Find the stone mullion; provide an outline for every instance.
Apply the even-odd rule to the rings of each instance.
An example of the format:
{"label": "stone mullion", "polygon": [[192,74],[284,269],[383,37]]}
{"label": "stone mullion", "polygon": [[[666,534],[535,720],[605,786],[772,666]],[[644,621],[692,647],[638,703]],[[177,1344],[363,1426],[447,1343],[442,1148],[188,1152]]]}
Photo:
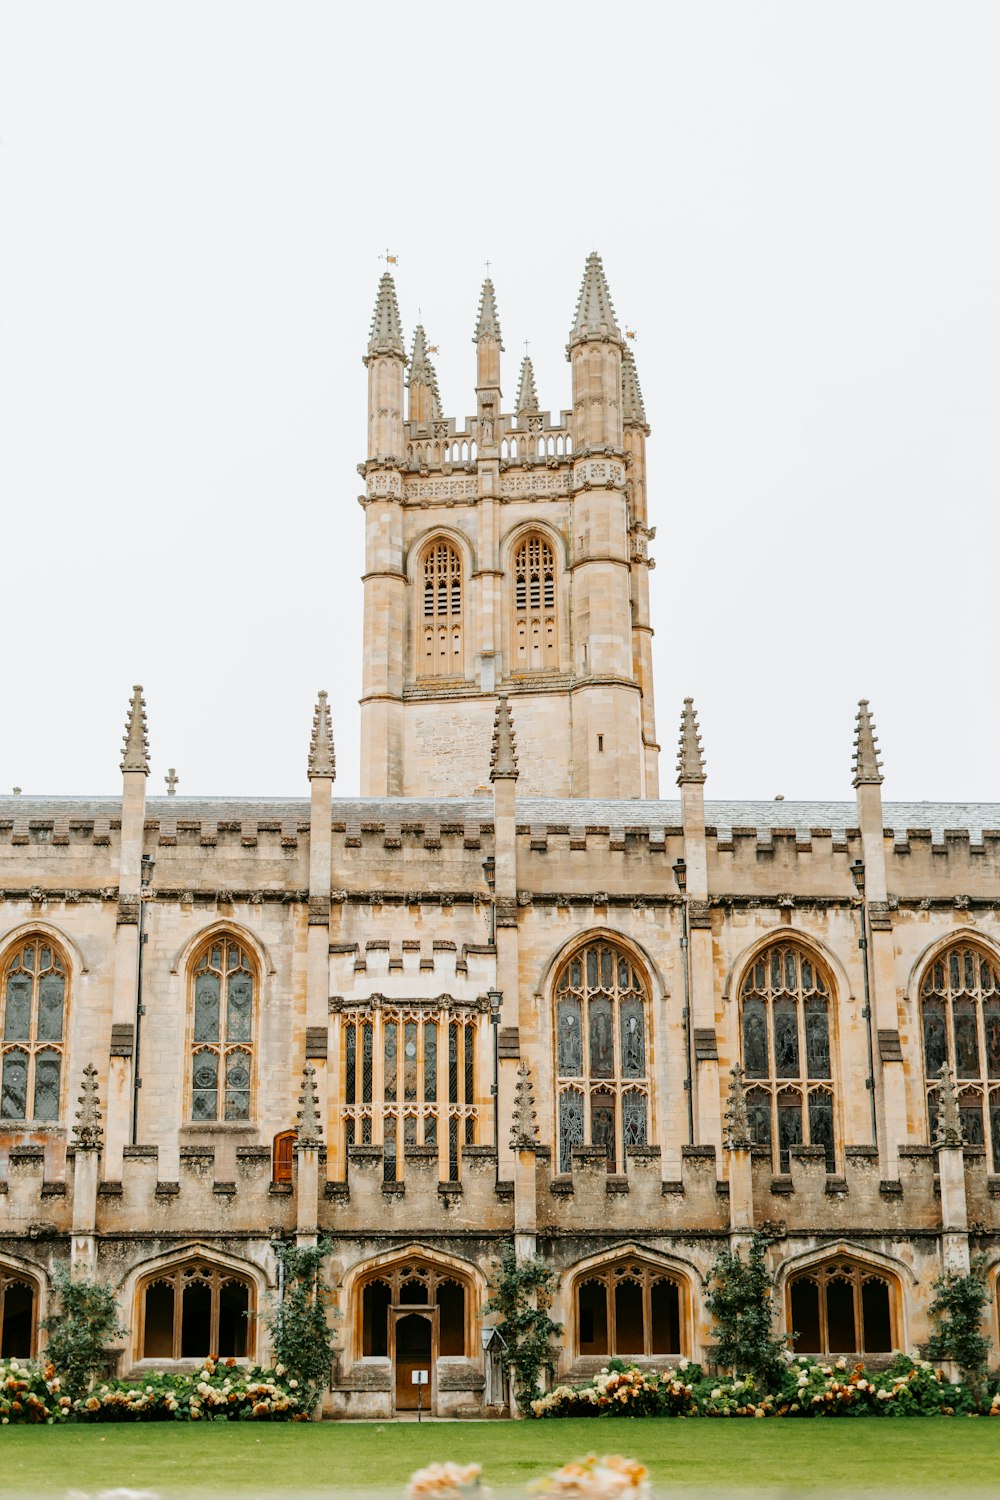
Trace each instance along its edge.
{"label": "stone mullion", "polygon": [[372,1013],[372,1145],[384,1146],[384,1121],[385,1117],[384,1080],[384,1020],[382,1010],[376,1007]]}
{"label": "stone mullion", "polygon": [[440,1013],[437,1020],[437,1089],[438,1119],[437,1138],[439,1182],[449,1181],[449,1140],[450,1134],[449,1095],[448,1012]]}

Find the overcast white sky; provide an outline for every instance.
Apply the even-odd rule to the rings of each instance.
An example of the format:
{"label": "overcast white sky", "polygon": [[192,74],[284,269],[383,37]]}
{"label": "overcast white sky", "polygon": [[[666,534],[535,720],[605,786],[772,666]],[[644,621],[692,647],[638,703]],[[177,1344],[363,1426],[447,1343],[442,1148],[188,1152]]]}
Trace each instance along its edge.
{"label": "overcast white sky", "polygon": [[485,260],[491,260],[506,348],[504,395],[512,405],[523,339],[530,338],[542,404],[555,412],[570,399],[564,348],[586,252],[602,251],[618,315],[630,324],[649,418],[657,709],[664,794],[671,795],[679,702],[691,692],[701,713],[711,796],[849,797],[854,703],[871,697],[885,753],[887,798],[999,798],[996,607],[1000,351],[1000,7],[992,0],[876,0],[506,4],[126,3],[0,3],[0,608],[3,625],[0,786],[35,793],[116,792],[122,723],[132,682],[147,688],[155,795],[169,764],[179,768],[181,792],[302,794],[314,691],[331,692],[342,795],[358,789],[363,524],[356,467],[365,446],[365,342],[383,250],[392,249],[408,342],[421,308],[449,415],[474,409],[472,331]]}

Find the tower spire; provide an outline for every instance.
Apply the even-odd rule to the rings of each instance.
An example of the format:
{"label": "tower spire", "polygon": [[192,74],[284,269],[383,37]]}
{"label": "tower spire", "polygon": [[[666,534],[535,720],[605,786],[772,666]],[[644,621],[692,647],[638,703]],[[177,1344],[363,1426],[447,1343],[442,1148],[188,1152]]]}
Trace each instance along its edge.
{"label": "tower spire", "polygon": [[502,338],[496,306],[494,287],[491,278],[487,277],[483,283],[479,305],[476,328],[472,341],[477,344],[485,338],[494,339],[503,351]]}
{"label": "tower spire", "polygon": [[380,279],[371,325],[367,356],[390,355],[405,356],[402,329],[394,281],[387,270]]}
{"label": "tower spire", "polygon": [[308,778],[312,780],[318,778],[327,778],[331,780],[335,779],[335,752],[332,731],[332,724],[327,691],[321,690],[318,694],[317,702],[314,713],[308,760]]}
{"label": "tower spire", "polygon": [[854,768],[853,787],[867,784],[880,785],[884,779],[882,775],[878,747],[878,738],[875,734],[867,698],[859,701],[855,732],[854,749]]}
{"label": "tower spire", "polygon": [[436,374],[427,350],[425,330],[422,324],[417,324],[415,331],[406,383],[410,391],[410,420],[422,425],[441,417],[441,405]]}
{"label": "tower spire", "polygon": [[522,414],[539,412],[539,405],[532,362],[529,356],[525,355],[521,367],[515,409],[519,422]]}
{"label": "tower spire", "polygon": [[129,707],[123,744],[123,759],[120,768],[122,772],[139,772],[148,776],[149,772],[149,747],[146,716],[146,708],[141,685],[134,685]]}
{"label": "tower spire", "polygon": [[513,728],[508,699],[502,696],[497,703],[492,743],[490,780],[494,782],[503,779],[517,780],[518,770],[516,748],[516,736]]}
{"label": "tower spire", "polygon": [[587,258],[573,326],[570,335],[570,349],[576,343],[593,339],[621,343],[622,336],[617,323],[601,258],[595,250]]}
{"label": "tower spire", "polygon": [[623,348],[622,357],[622,410],[624,423],[640,426],[648,430],[645,409],[633,354],[630,346],[626,343]]}
{"label": "tower spire", "polygon": [[692,697],[686,697],[682,710],[677,765],[677,785],[687,783],[704,783],[706,779],[704,759],[697,717]]}

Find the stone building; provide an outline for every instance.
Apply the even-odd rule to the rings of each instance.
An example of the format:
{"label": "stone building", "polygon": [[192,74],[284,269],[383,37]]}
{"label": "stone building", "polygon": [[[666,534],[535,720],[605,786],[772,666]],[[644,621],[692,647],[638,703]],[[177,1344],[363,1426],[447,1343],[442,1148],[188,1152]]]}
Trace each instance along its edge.
{"label": "stone building", "polygon": [[485,283],[476,326],[476,416],[444,418],[423,328],[406,356],[391,277],[381,280],[368,351],[369,435],[363,474],[366,545],[362,797],[337,799],[330,703],[318,696],[302,799],[199,799],[147,796],[149,760],[141,689],[128,706],[121,799],[0,798],[0,1314],[3,1354],[36,1352],[58,1262],[113,1284],[129,1331],[119,1358],[125,1371],[218,1353],[266,1359],[264,1330],[250,1318],[276,1286],[275,1241],[329,1235],[328,1281],[341,1313],[330,1409],[384,1415],[413,1402],[412,1371],[427,1368],[434,1410],[475,1412],[499,1390],[483,1336],[488,1267],[504,1239],[545,1256],[557,1273],[561,1374],[589,1373],[615,1352],[662,1364],[706,1346],[705,1277],[719,1249],[768,1227],[781,1327],[801,1350],[882,1356],[926,1338],[931,1278],[983,1250],[990,1264],[994,1341],[1000,1242],[1000,806],[886,803],[868,704],[858,710],[849,801],[706,803],[704,762],[692,700],[682,708],[676,798],[660,801],[652,691],[645,415],[632,354],[618,327],[599,257],[589,257],[569,341],[573,406],[553,422],[524,360],[513,413],[501,407],[499,322],[492,283]]}

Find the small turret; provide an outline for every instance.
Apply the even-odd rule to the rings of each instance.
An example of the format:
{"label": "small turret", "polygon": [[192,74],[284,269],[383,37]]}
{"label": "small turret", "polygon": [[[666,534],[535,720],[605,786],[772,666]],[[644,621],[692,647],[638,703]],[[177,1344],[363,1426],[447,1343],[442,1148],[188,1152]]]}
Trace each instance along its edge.
{"label": "small turret", "polygon": [[478,441],[480,451],[492,454],[497,447],[501,397],[500,376],[500,354],[504,352],[492,280],[488,277],[483,283],[475,332],[473,340],[477,347],[477,371]]}
{"label": "small turret", "polygon": [[880,753],[877,748],[879,739],[874,733],[874,726],[870,713],[868,700],[864,699],[859,701],[855,732],[854,751],[854,775],[852,784],[856,788],[862,785],[880,785],[884,779],[881,772]]}
{"label": "small turret", "polygon": [[371,324],[366,363],[373,357],[381,355],[396,355],[405,358],[403,335],[394,281],[390,273],[386,271],[381,277]]}
{"label": "small turret", "polygon": [[497,704],[492,742],[490,780],[494,782],[504,779],[516,780],[519,774],[518,770],[516,748],[516,736],[513,728],[508,699],[501,696]]}
{"label": "small turret", "polygon": [[483,283],[479,305],[476,328],[472,341],[478,345],[487,340],[493,340],[499,347],[499,351],[503,351],[502,338],[495,298],[495,291],[491,278],[487,277]]}
{"label": "small turret", "polygon": [[697,717],[692,698],[686,697],[682,711],[677,766],[677,785],[683,785],[687,783],[705,783],[706,777],[703,752]]}
{"label": "small turret", "polygon": [[125,735],[123,741],[123,758],[120,768],[122,772],[138,772],[148,776],[149,772],[149,746],[146,715],[146,708],[141,685],[134,685],[127,716]]}
{"label": "small turret", "polygon": [[321,690],[318,694],[317,704],[314,713],[308,760],[308,778],[312,780],[319,778],[335,779],[335,753],[332,730],[332,724],[327,691]]}
{"label": "small turret", "polygon": [[532,362],[529,357],[525,356],[522,362],[515,408],[519,428],[524,425],[522,420],[525,416],[539,413],[539,404]]}
{"label": "small turret", "polygon": [[566,355],[571,362],[574,418],[574,452],[593,448],[622,447],[622,335],[617,323],[601,259],[595,251],[587,259]]}
{"label": "small turret", "polygon": [[371,326],[367,352],[364,362],[368,369],[368,459],[373,460],[398,462],[403,452],[403,381],[406,362],[403,335],[394,283],[387,271],[380,280]]}
{"label": "small turret", "polygon": [[580,342],[595,340],[609,340],[622,344],[622,335],[617,323],[601,258],[595,251],[588,256],[567,352]]}
{"label": "small turret", "polygon": [[441,405],[436,374],[427,351],[425,331],[421,323],[415,329],[413,345],[406,382],[409,392],[409,422],[419,427],[425,427],[441,417]]}
{"label": "small turret", "polygon": [[646,418],[644,404],[633,354],[630,345],[624,344],[622,356],[622,412],[624,425],[641,427],[648,437],[650,431]]}

